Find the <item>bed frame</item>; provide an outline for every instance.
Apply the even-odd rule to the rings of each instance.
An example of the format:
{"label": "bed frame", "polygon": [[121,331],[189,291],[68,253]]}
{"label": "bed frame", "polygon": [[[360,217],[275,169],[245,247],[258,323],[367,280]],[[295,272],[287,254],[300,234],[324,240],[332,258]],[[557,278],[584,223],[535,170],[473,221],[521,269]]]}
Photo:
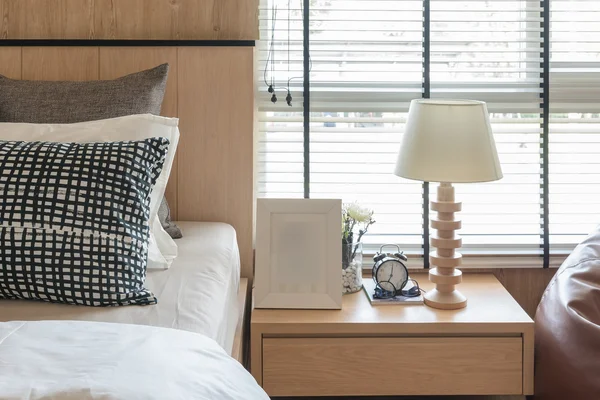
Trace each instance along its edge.
{"label": "bed frame", "polygon": [[[248,288],[253,276],[253,171],[254,77],[254,42],[258,37],[258,0],[44,0],[0,0],[0,74],[16,79],[43,80],[86,80],[111,79],[168,62],[171,68],[161,115],[180,118],[181,137],[166,194],[175,220],[227,222],[236,229],[241,259],[242,281],[239,298],[241,315],[248,316]],[[244,363],[247,318],[243,318],[236,333],[234,356]]]}

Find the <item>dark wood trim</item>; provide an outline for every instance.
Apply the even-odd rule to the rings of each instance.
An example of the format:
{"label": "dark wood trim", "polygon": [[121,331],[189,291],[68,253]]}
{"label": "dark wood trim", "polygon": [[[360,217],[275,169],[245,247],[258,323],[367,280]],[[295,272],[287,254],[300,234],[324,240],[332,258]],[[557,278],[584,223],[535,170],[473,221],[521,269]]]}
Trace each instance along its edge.
{"label": "dark wood trim", "polygon": [[189,47],[255,47],[255,40],[99,40],[77,39],[5,39],[0,41],[0,46],[9,47],[174,47],[172,46]]}

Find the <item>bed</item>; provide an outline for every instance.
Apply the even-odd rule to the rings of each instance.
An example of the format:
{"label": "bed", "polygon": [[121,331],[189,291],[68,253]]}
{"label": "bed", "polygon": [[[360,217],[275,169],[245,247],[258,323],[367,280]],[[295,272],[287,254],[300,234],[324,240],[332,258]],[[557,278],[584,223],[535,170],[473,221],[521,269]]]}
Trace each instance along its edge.
{"label": "bed", "polygon": [[[168,270],[149,270],[145,286],[156,295],[159,304],[143,307],[96,308],[14,300],[0,300],[0,389],[0,398],[35,399],[39,398],[82,399],[86,398],[129,399],[171,398],[165,392],[177,398],[262,399],[267,397],[244,369],[248,301],[253,275],[253,185],[254,41],[257,37],[256,0],[238,3],[184,1],[175,3],[158,0],[135,2],[89,1],[76,6],[69,0],[52,0],[40,5],[29,2],[11,2],[0,24],[0,74],[19,80],[57,80],[84,81],[112,79],[167,63],[171,66],[160,115],[179,118],[181,137],[166,192],[172,215],[185,233],[177,242],[179,255]],[[130,368],[121,375],[102,375],[108,370],[97,367],[113,363],[113,373],[122,372],[117,366],[140,366],[139,371]]]}
{"label": "bed", "polygon": [[235,231],[230,225],[221,223],[179,222],[185,236],[177,241],[178,245],[179,255],[168,270],[149,270],[145,286],[159,298],[158,305],[151,307],[123,307],[97,308],[17,300],[5,300],[0,303],[0,321],[80,320],[153,326],[183,330],[202,334],[214,340],[230,354],[231,354],[239,317],[238,292],[240,280],[240,263]]}
{"label": "bed", "polygon": [[204,336],[180,330],[135,325],[68,321],[39,321],[35,322],[15,322],[0,324],[0,391],[0,398],[26,400],[86,400],[91,399],[118,400],[214,399],[223,400],[269,400],[267,396],[243,367],[231,358],[212,340]]}

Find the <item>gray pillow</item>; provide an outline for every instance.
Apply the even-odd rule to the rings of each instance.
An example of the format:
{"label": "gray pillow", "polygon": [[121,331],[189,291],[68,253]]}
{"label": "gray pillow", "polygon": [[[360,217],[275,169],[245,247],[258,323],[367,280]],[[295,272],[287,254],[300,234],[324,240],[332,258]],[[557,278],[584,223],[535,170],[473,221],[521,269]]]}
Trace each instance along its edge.
{"label": "gray pillow", "polygon": [[[160,114],[168,76],[169,64],[163,64],[154,68],[125,76],[114,80],[82,81],[42,81],[14,80],[0,75],[0,122],[45,123],[73,123],[105,119],[136,114]],[[169,220],[161,218],[161,223],[173,238],[181,237],[181,230]]]}
{"label": "gray pillow", "polygon": [[158,211],[158,216],[163,228],[173,239],[178,239],[182,237],[182,233],[179,227],[171,221],[171,213],[170,208],[167,202],[166,197],[163,198]]}
{"label": "gray pillow", "polygon": [[149,113],[159,115],[166,87],[169,65],[164,64],[155,68],[125,76],[114,80],[82,81],[39,81],[15,80],[0,76],[0,122],[53,123],[72,123],[113,118],[128,115]]}

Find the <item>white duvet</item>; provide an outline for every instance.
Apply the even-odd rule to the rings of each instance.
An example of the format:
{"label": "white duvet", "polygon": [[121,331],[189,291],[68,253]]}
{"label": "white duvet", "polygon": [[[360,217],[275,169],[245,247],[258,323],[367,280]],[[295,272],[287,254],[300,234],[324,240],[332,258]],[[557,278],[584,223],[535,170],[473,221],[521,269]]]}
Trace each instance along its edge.
{"label": "white duvet", "polygon": [[230,357],[215,341],[200,334],[165,328],[107,323],[71,321],[38,321],[34,322],[0,322],[0,399],[85,400],[89,399],[116,400],[168,400],[172,399],[249,400],[269,399],[250,374],[236,361]]}

